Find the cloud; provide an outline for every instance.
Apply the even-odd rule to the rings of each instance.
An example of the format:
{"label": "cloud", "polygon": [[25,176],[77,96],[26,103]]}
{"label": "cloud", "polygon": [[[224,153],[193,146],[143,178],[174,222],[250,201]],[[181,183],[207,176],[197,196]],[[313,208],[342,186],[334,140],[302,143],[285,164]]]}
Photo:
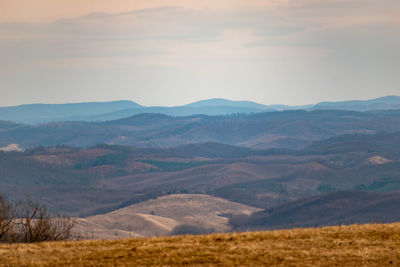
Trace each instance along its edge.
{"label": "cloud", "polygon": [[292,8],[294,7],[308,9],[346,9],[350,8],[359,9],[367,9],[371,8],[375,9],[378,8],[378,9],[396,6],[398,7],[399,4],[397,0],[387,0],[383,3],[378,0],[290,0],[285,2],[286,6]]}
{"label": "cloud", "polygon": [[[201,98],[218,96],[232,98],[259,98],[267,103],[289,102],[282,99],[300,90],[304,96],[302,103],[316,102],[313,97],[346,95],[349,91],[334,89],[338,86],[362,87],[375,92],[372,88],[383,81],[388,88],[394,88],[400,81],[393,70],[399,68],[400,5],[398,1],[364,0],[280,0],[274,1],[252,0],[247,2],[231,0],[236,4],[228,5],[229,0],[214,6],[210,2],[180,1],[162,1],[165,6],[153,4],[145,8],[115,12],[103,10],[45,22],[0,22],[0,78],[5,88],[12,88],[16,95],[25,94],[34,97],[33,93],[25,93],[33,88],[42,94],[52,95],[53,99],[70,96],[73,89],[77,97],[95,95],[107,100],[107,96],[123,98],[125,94],[146,104],[167,104],[161,101],[168,99],[168,104],[185,103],[190,96]],[[160,95],[158,103],[152,103],[151,90]],[[11,96],[0,89],[0,100]],[[108,92],[110,85],[114,87],[112,94]]]}
{"label": "cloud", "polygon": [[[310,28],[301,28],[298,30],[294,29],[292,35],[282,38],[266,38],[257,42],[250,44],[252,46],[297,46],[302,47],[306,46],[323,48],[328,49],[344,49],[355,50],[382,51],[387,50],[397,52],[400,44],[400,22],[394,22],[390,23],[386,22],[375,22],[373,23],[369,23],[350,25],[328,26]],[[381,41],[385,39],[385,43]]]}

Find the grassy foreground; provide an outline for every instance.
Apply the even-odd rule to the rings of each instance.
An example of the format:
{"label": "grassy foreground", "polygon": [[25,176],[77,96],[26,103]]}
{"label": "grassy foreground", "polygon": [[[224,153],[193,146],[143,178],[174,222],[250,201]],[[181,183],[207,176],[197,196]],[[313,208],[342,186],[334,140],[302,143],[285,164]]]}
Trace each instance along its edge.
{"label": "grassy foreground", "polygon": [[330,266],[334,265],[347,266],[400,266],[400,223],[393,224],[375,224],[288,230],[194,236],[159,237],[155,238],[96,241],[50,242],[31,244],[0,245],[0,266],[58,266],[62,265],[85,266],[126,266],[149,265],[203,265],[232,266],[236,265],[245,266],[273,265],[292,266]]}

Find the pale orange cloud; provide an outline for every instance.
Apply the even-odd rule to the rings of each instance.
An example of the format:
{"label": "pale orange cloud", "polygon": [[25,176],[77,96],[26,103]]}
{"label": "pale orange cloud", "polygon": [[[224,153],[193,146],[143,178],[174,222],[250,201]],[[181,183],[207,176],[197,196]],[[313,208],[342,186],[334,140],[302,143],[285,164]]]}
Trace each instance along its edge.
{"label": "pale orange cloud", "polygon": [[[399,2],[396,0],[387,0],[384,5],[377,5],[377,0],[0,0],[0,22],[47,22],[59,19],[75,17],[97,12],[112,13],[120,13],[149,8],[153,8],[165,6],[177,6],[188,9],[198,9],[202,10],[221,9],[226,11],[260,7],[262,12],[271,8],[285,13],[289,12],[298,17],[304,16],[304,19],[332,23],[340,23],[345,24],[364,23],[372,20],[399,21],[400,17],[398,14]],[[338,10],[349,10],[345,12],[340,12],[340,22],[338,19]],[[356,12],[359,8],[360,13]]]}
{"label": "pale orange cloud", "polygon": [[22,21],[26,22],[33,21],[48,21],[68,17],[81,16],[90,13],[98,12],[115,13],[125,12],[134,10],[164,6],[178,6],[186,8],[196,8],[205,9],[209,8],[216,9],[222,8],[227,9],[258,5],[263,6],[269,6],[274,5],[279,1],[251,0],[187,0],[111,0],[36,0],[0,0],[0,21]]}
{"label": "pale orange cloud", "polygon": [[38,102],[68,102],[89,100],[132,99],[146,105],[171,105],[182,104],[203,98],[222,97],[237,99],[251,99],[265,103],[303,104],[320,101],[324,98],[336,99],[357,98],[361,94],[369,98],[398,93],[400,52],[399,21],[400,2],[395,0],[360,0],[112,0],[0,0],[0,95],[0,105],[5,105]]}

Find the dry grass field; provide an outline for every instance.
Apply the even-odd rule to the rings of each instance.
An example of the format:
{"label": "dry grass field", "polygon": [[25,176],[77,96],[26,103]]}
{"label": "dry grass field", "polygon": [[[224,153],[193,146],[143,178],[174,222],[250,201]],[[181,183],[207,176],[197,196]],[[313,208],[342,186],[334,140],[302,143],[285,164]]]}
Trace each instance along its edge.
{"label": "dry grass field", "polygon": [[228,218],[223,214],[250,214],[253,212],[260,211],[260,209],[229,201],[221,198],[200,194],[173,194],[160,197],[132,205],[104,214],[97,215],[84,218],[77,218],[74,231],[80,235],[89,237],[91,239],[117,239],[133,237],[165,236],[169,234],[176,225],[189,224],[213,229],[217,232],[229,232],[231,228],[228,223]]}
{"label": "dry grass field", "polygon": [[341,266],[400,266],[400,223],[395,224],[379,224],[344,226],[259,232],[224,234],[215,234],[200,236],[183,236],[143,238],[116,240],[61,242],[30,244],[0,245],[0,266],[99,266],[178,265],[246,266]]}

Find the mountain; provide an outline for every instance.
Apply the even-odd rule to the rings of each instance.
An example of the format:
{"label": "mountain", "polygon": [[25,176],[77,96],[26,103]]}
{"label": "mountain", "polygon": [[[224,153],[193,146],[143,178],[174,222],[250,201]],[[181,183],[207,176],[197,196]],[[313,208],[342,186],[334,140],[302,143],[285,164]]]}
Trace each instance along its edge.
{"label": "mountain", "polygon": [[347,101],[335,102],[322,102],[315,105],[310,109],[328,109],[345,110],[360,111],[383,110],[396,109],[400,109],[400,96],[387,96],[370,100],[364,100],[366,101],[360,100]]}
{"label": "mountain", "polygon": [[318,110],[322,109],[339,110],[362,111],[400,109],[400,97],[396,96],[388,96],[380,98],[369,100],[344,101],[340,102],[322,102],[315,105],[292,106],[282,105],[265,105],[249,101],[235,101],[219,98],[198,101],[186,105],[169,107],[157,106],[143,106],[131,101],[96,102],[65,104],[34,104],[9,107],[0,107],[0,120],[12,121],[20,123],[34,124],[61,121],[102,121],[115,120],[132,116],[144,113],[158,113],[171,116],[190,116],[199,114],[213,116],[217,115],[242,114],[256,113],[272,111],[297,110]]}
{"label": "mountain", "polygon": [[27,123],[32,124],[43,123],[53,121],[57,121],[80,120],[84,117],[113,112],[120,110],[132,108],[140,108],[140,105],[131,101],[114,101],[112,102],[90,102],[82,103],[60,104],[32,104],[9,107],[0,107],[0,119],[10,121],[21,123]]}
{"label": "mountain", "polygon": [[84,147],[103,143],[121,145],[128,145],[138,147],[147,147],[164,148],[196,143],[214,142],[260,149],[278,148],[283,149],[302,149],[316,141],[344,134],[369,134],[381,131],[390,133],[400,131],[400,110],[389,111],[360,112],[333,110],[320,110],[312,111],[296,110],[294,111],[269,112],[250,114],[241,114],[222,116],[213,116],[197,115],[181,117],[174,117],[161,114],[141,114],[118,120],[102,122],[56,122],[38,125],[11,124],[0,128],[0,146],[4,147],[10,144],[17,144],[22,148],[31,148],[37,146],[49,146],[64,145]]}
{"label": "mountain", "polygon": [[330,225],[352,224],[359,223],[383,223],[396,222],[400,221],[400,215],[397,211],[400,206],[400,193],[398,192],[388,194],[353,191],[341,191],[297,200],[287,203],[259,212],[255,213],[250,216],[241,216],[231,219],[231,223],[236,230],[285,229],[299,227],[314,227]]}
{"label": "mountain", "polygon": [[221,105],[207,106],[188,106],[168,107],[148,107],[136,109],[130,109],[122,110],[106,114],[96,115],[97,116],[87,117],[83,118],[83,120],[90,121],[99,121],[114,120],[128,117],[139,114],[146,113],[156,113],[173,116],[189,116],[199,114],[212,116],[217,115],[240,114],[256,113],[270,111],[274,111],[274,109],[249,107]]}
{"label": "mountain", "polygon": [[188,116],[196,114],[213,115],[222,115],[240,113],[252,113],[275,110],[269,108],[264,105],[248,101],[233,101],[222,99],[211,99],[192,103],[187,105],[171,107],[160,107],[154,106],[148,107],[142,106],[132,101],[94,102],[63,104],[32,104],[10,107],[0,107],[0,120],[12,121],[19,123],[36,124],[41,123],[61,121],[102,121],[119,119],[143,113],[157,113],[174,116]]}
{"label": "mountain", "polygon": [[19,124],[13,122],[7,121],[1,121],[0,119],[0,130],[8,129],[20,126]]}
{"label": "mountain", "polygon": [[74,230],[82,235],[92,238],[122,238],[166,235],[173,233],[174,229],[183,229],[186,227],[187,234],[194,227],[200,230],[211,232],[226,232],[231,230],[228,221],[228,216],[247,214],[248,215],[260,209],[229,201],[219,198],[211,196],[199,194],[174,194],[148,200],[137,204],[132,205],[104,214],[97,215],[84,218],[77,218],[77,223]]}
{"label": "mountain", "polygon": [[253,102],[249,101],[234,101],[221,98],[215,98],[211,99],[198,101],[187,105],[185,106],[192,107],[201,107],[222,106],[241,107],[244,108],[263,109],[267,109],[267,106]]}

